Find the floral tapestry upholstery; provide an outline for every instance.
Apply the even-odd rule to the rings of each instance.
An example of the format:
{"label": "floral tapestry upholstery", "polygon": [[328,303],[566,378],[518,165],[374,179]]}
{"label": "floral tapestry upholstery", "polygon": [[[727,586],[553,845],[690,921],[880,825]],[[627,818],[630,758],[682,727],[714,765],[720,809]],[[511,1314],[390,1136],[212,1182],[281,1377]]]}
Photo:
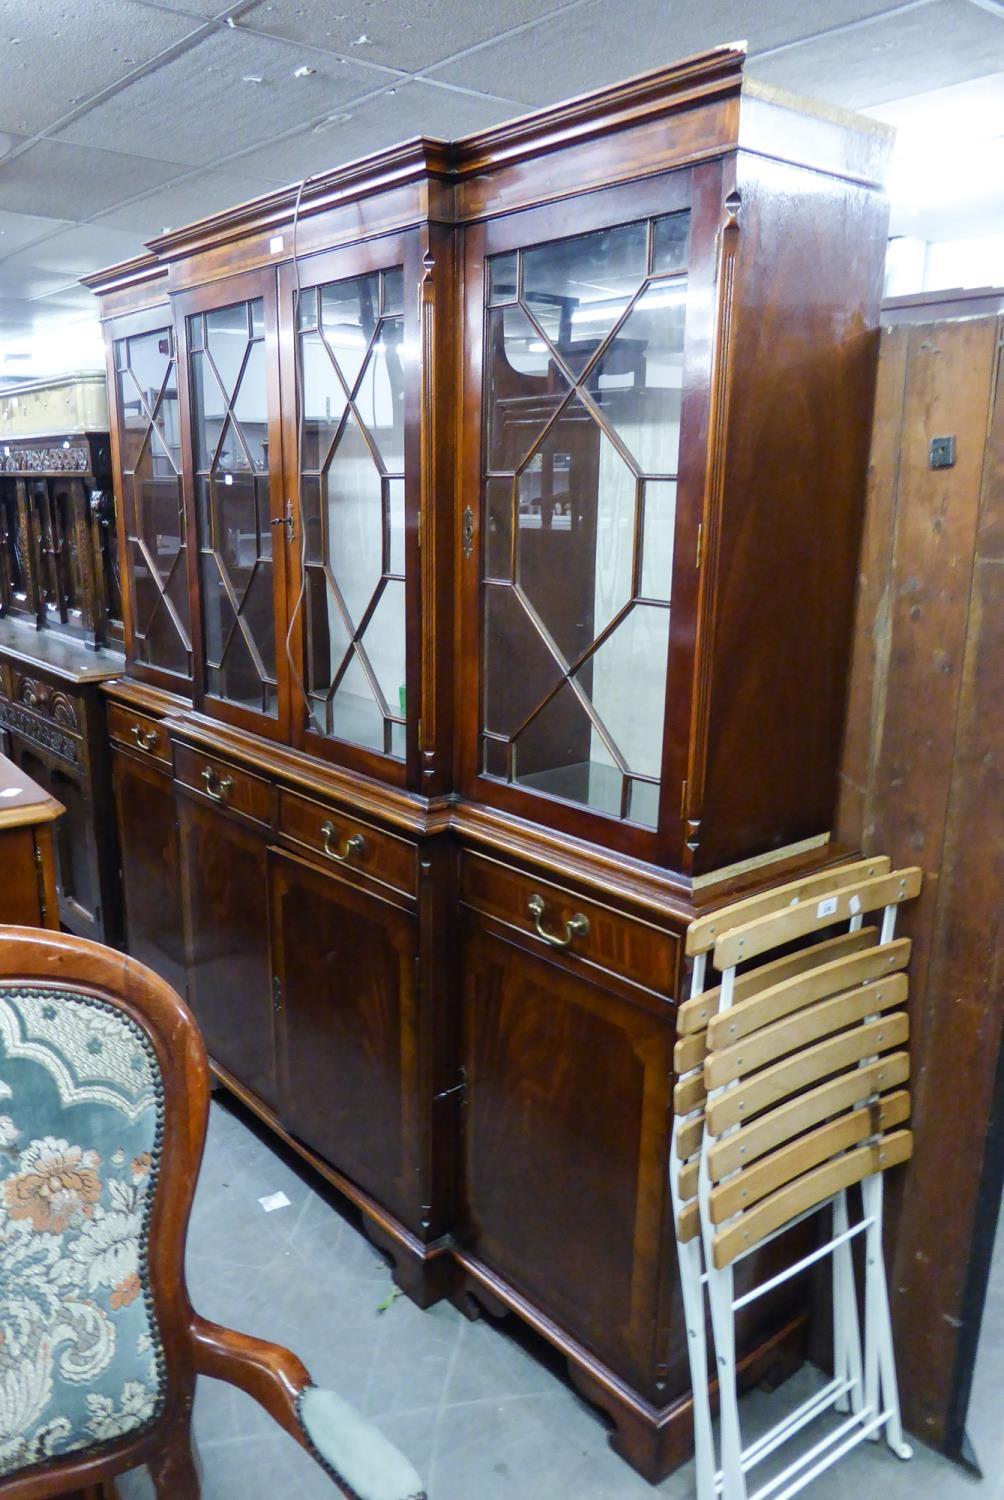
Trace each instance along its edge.
{"label": "floral tapestry upholstery", "polygon": [[165,1383],[162,1348],[152,1309],[148,1269],[148,1222],[160,1161],[164,1093],[155,1054],[145,1033],[116,1007],[92,997],[0,983],[0,1478],[82,1448],[92,1449],[149,1425],[162,1410]]}

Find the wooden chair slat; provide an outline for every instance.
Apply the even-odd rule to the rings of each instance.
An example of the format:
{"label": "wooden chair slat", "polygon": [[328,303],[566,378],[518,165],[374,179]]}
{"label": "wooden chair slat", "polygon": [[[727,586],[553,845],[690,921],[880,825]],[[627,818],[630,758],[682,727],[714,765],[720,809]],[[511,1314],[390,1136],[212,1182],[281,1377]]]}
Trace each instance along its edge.
{"label": "wooden chair slat", "polygon": [[[877,944],[879,933],[876,927],[864,927],[856,932],[848,932],[736,976],[733,992],[734,1005],[772,986],[846,954],[854,953]],[[720,1003],[720,986],[715,986],[684,1002],[677,1010],[677,1036],[690,1035],[706,1029],[714,1016],[718,1014]]]}
{"label": "wooden chair slat", "polygon": [[703,1065],[707,1050],[707,1032],[701,1031],[688,1036],[678,1037],[674,1047],[674,1071],[679,1076]]}
{"label": "wooden chair slat", "polygon": [[674,1089],[674,1112],[678,1115],[687,1115],[702,1105],[706,1098],[706,1091],[702,1072],[694,1072],[677,1082]]}
{"label": "wooden chair slat", "polygon": [[917,867],[908,867],[843,887],[831,886],[799,904],[730,929],[715,945],[713,965],[721,971],[812,933],[848,920],[855,916],[917,897],[922,883],[922,871]]}
{"label": "wooden chair slat", "polygon": [[909,1159],[912,1153],[913,1136],[909,1129],[891,1133],[812,1170],[763,1200],[715,1235],[713,1245],[714,1264],[719,1269],[726,1267],[738,1256],[806,1211],[821,1204],[838,1192],[879,1171],[884,1171]]}
{"label": "wooden chair slat", "polygon": [[678,1190],[681,1201],[686,1201],[696,1197],[698,1189],[699,1167],[699,1159],[696,1155],[682,1167],[678,1181]]}
{"label": "wooden chair slat", "polygon": [[858,1106],[874,1094],[879,1094],[905,1083],[910,1075],[909,1055],[905,1052],[896,1052],[882,1057],[872,1063],[859,1067],[825,1083],[747,1124],[739,1131],[710,1146],[708,1154],[709,1176],[716,1183],[814,1126],[846,1109]]}
{"label": "wooden chair slat", "polygon": [[709,1021],[705,1049],[720,1049],[740,1040],[754,1031],[819,1000],[904,969],[909,961],[911,941],[903,937],[889,943],[846,954],[776,984],[732,1005],[727,1013],[717,1015]]}
{"label": "wooden chair slat", "polygon": [[686,1243],[695,1238],[700,1231],[700,1219],[699,1208],[696,1198],[686,1204],[681,1210],[677,1227],[677,1236],[681,1242]]}
{"label": "wooden chair slat", "polygon": [[689,1160],[701,1147],[704,1127],[704,1118],[702,1114],[693,1119],[678,1123],[676,1145],[678,1159],[685,1161]]}
{"label": "wooden chair slat", "polygon": [[704,1069],[705,1090],[723,1087],[825,1037],[861,1022],[869,1015],[877,1015],[905,1002],[908,991],[906,974],[898,973],[843,992],[803,1009],[755,1032],[731,1046],[709,1052]]}
{"label": "wooden chair slat", "polygon": [[910,1116],[911,1101],[909,1091],[898,1091],[882,1097],[874,1106],[868,1105],[831,1121],[743,1170],[711,1191],[709,1204],[711,1220],[718,1224],[751,1207],[764,1198],[839,1152],[844,1152],[873,1135],[877,1135],[905,1122]]}
{"label": "wooden chair slat", "polygon": [[834,889],[888,873],[891,862],[887,855],[874,857],[835,867],[730,904],[692,922],[687,930],[686,955],[692,956],[711,950],[724,933],[732,928],[775,913],[795,903],[811,899],[817,892]]}
{"label": "wooden chair slat", "polygon": [[873,1054],[879,1054],[905,1044],[909,1034],[909,1019],[904,1011],[865,1024],[809,1048],[756,1074],[730,1089],[707,1105],[707,1129],[715,1136],[789,1097],[793,1094]]}

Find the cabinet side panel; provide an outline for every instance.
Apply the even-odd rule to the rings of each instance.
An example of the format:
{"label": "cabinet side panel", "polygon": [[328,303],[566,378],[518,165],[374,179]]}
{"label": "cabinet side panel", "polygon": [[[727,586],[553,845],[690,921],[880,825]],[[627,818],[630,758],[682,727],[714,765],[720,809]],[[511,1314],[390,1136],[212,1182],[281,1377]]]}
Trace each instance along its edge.
{"label": "cabinet side panel", "polygon": [[836,791],[878,345],[877,321],[887,221],[886,200],[875,191],[780,163],[743,155],[737,161],[740,231],[735,287],[724,495],[715,579],[709,581],[698,657],[707,688],[707,745],[694,867],[701,872],[826,831],[831,827]]}

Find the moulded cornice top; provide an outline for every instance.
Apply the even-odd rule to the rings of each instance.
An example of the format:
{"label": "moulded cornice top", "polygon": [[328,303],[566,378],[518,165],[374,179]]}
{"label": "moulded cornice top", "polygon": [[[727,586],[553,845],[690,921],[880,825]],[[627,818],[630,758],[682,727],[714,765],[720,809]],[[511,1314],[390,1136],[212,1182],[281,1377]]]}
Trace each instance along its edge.
{"label": "moulded cornice top", "polygon": [[801,161],[802,155],[789,132],[774,124],[764,128],[764,110],[783,119],[792,110],[814,119],[817,130],[842,138],[843,146],[824,146],[808,153],[806,164],[843,172],[873,183],[880,182],[889,144],[888,128],[858,116],[822,109],[811,102],[782,95],[744,77],[745,42],[717,48],[449,142],[421,136],[287,186],[151,239],[148,255],[82,278],[83,284],[104,295],[165,273],[167,263],[244,237],[287,229],[295,217],[311,217],[385,191],[436,179],[444,186],[503,170],[524,161],[704,106],[735,101],[736,107],[719,116],[713,153],[744,147]]}

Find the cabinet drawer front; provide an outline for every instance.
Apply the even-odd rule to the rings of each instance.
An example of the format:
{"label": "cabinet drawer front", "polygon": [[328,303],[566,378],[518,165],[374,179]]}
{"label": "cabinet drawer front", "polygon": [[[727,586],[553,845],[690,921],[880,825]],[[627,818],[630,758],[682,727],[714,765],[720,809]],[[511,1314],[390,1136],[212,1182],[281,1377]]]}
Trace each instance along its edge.
{"label": "cabinet drawer front", "polygon": [[461,857],[461,901],[476,910],[516,928],[546,951],[576,957],[666,996],[674,996],[678,956],[678,940],[675,935],[588,899],[538,877],[476,854],[464,852]]}
{"label": "cabinet drawer front", "polygon": [[237,812],[265,826],[271,826],[272,789],[270,783],[228,762],[184,745],[177,745],[175,751],[175,774],[178,781],[231,811]]}
{"label": "cabinet drawer front", "polygon": [[281,789],[279,808],[279,831],[292,841],[321,856],[325,863],[348,874],[361,874],[388,885],[408,895],[414,895],[417,887],[417,848],[413,843],[293,793]]}
{"label": "cabinet drawer front", "polygon": [[169,766],[171,762],[169,735],[155,719],[114,702],[108,702],[108,730],[111,739]]}

